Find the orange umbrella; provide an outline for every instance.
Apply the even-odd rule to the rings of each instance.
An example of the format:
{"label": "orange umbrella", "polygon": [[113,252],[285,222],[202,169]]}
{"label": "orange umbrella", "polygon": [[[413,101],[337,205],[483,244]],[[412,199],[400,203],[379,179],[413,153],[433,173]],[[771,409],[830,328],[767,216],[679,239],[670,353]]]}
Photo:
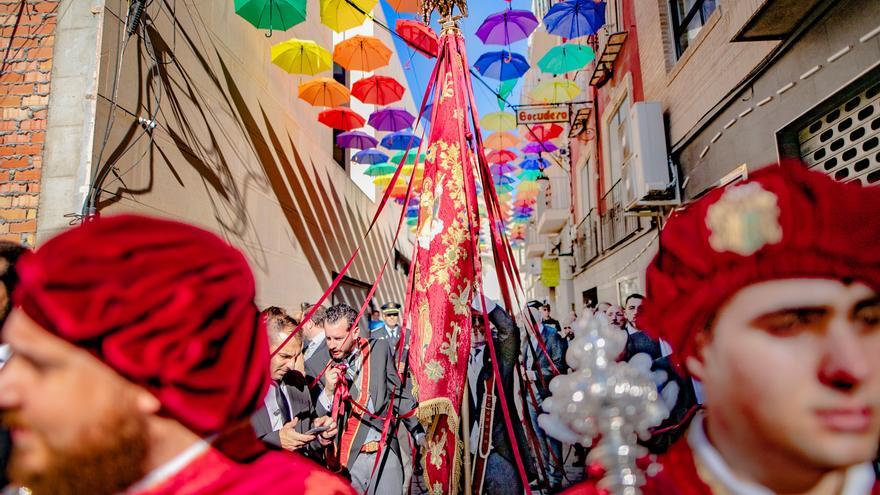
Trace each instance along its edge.
{"label": "orange umbrella", "polygon": [[485,148],[496,150],[500,150],[506,148],[511,148],[517,146],[521,141],[519,137],[509,132],[497,132],[488,136],[483,143]]}
{"label": "orange umbrella", "polygon": [[396,12],[401,12],[420,13],[420,4],[419,0],[389,0],[388,3]]}
{"label": "orange umbrella", "polygon": [[325,110],[318,114],[318,121],[329,127],[345,131],[349,131],[358,128],[363,127],[365,123],[365,119],[349,108],[345,107],[338,107]]}
{"label": "orange umbrella", "polygon": [[377,68],[385,66],[390,62],[392,52],[382,41],[377,38],[370,36],[356,35],[351,38],[338,43],[335,47],[333,53],[333,60],[341,66],[349,70],[371,71]]}
{"label": "orange umbrella", "polygon": [[338,106],[349,102],[350,98],[349,90],[343,85],[331,78],[325,77],[320,77],[313,80],[300,84],[298,88],[298,94],[299,98],[314,106],[327,106],[331,107]]}

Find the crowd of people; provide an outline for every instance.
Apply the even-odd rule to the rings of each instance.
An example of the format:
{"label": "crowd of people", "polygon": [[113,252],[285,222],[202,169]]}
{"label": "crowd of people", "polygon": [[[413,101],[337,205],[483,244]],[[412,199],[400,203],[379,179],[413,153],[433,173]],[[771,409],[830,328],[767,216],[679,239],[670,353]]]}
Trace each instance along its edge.
{"label": "crowd of people", "polygon": [[[254,279],[243,254],[213,234],[181,223],[133,215],[100,218],[61,234],[32,252],[13,244],[0,245],[0,422],[0,486],[11,483],[41,494],[232,494],[273,493],[406,495],[421,471],[419,452],[427,433],[417,419],[418,396],[411,378],[403,305],[389,300],[362,319],[350,304],[256,307]],[[566,445],[541,428],[542,403],[552,396],[553,377],[567,373],[566,351],[576,343],[577,319],[586,313],[627,336],[621,362],[647,355],[660,397],[672,413],[643,443],[663,468],[652,472],[642,489],[645,494],[878,494],[876,460],[880,434],[880,250],[873,248],[880,237],[880,195],[874,190],[837,182],[792,164],[758,171],[749,181],[710,193],[671,216],[661,235],[660,251],[647,272],[647,295],[630,294],[619,304],[600,302],[556,320],[550,305],[538,300],[512,309],[477,292],[471,304],[471,343],[462,411],[461,434],[468,482],[471,493],[520,494],[529,491],[599,494],[602,467],[589,465],[589,445]],[[577,467],[587,481],[573,484],[566,468]]]}

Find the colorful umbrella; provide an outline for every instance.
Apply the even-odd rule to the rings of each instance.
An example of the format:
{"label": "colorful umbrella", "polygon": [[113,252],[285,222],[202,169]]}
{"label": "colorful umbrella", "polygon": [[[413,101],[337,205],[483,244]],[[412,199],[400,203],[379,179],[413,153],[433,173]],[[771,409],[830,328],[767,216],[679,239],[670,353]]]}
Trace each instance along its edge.
{"label": "colorful umbrella", "polygon": [[514,114],[503,112],[493,112],[483,116],[480,120],[480,126],[485,129],[498,132],[512,130],[516,128],[516,119]]}
{"label": "colorful umbrella", "polygon": [[375,75],[359,80],[352,85],[351,93],[354,97],[367,104],[385,105],[399,101],[403,96],[405,90],[404,86],[391,77]]}
{"label": "colorful umbrella", "polygon": [[517,146],[521,140],[518,136],[509,132],[498,132],[490,135],[483,141],[484,147],[486,148],[498,150]]}
{"label": "colorful umbrella", "polygon": [[515,160],[517,155],[513,152],[509,150],[504,149],[502,150],[495,150],[489,153],[486,157],[487,161],[492,164],[503,163],[509,162]]}
{"label": "colorful umbrella", "polygon": [[396,171],[397,167],[395,165],[384,163],[370,165],[363,173],[368,176],[377,177],[392,174]]}
{"label": "colorful umbrella", "polygon": [[504,193],[511,192],[516,189],[516,186],[512,184],[495,184],[495,188],[498,193]]}
{"label": "colorful umbrella", "polygon": [[[414,151],[416,150],[411,150],[407,155],[404,165],[411,165],[415,164],[417,156],[419,163],[424,163],[425,159],[425,154],[423,153],[419,154]],[[389,161],[395,164],[400,164],[403,159],[405,152],[401,151],[392,156]]]}
{"label": "colorful umbrella", "polygon": [[521,148],[521,151],[526,154],[530,154],[549,153],[555,152],[558,148],[555,144],[549,141],[543,142],[538,142],[532,141],[527,144]]}
{"label": "colorful umbrella", "polygon": [[513,172],[518,168],[509,162],[504,162],[506,163],[494,164],[490,166],[490,170],[493,175],[498,175],[505,174]]}
{"label": "colorful umbrella", "polygon": [[318,115],[318,121],[329,127],[345,131],[349,131],[364,126],[365,119],[348,107],[337,107],[322,111]]}
{"label": "colorful umbrella", "polygon": [[595,54],[591,46],[570,43],[566,43],[552,48],[538,61],[537,65],[543,72],[557,75],[581,69],[595,58]]}
{"label": "colorful umbrella", "polygon": [[289,73],[312,75],[328,70],[332,67],[332,61],[330,53],[313,41],[307,40],[290,39],[272,46],[270,52],[272,62]]}
{"label": "colorful umbrella", "polygon": [[299,98],[314,106],[323,106],[330,107],[339,106],[349,102],[350,98],[350,94],[348,88],[338,82],[334,79],[326,77],[320,77],[310,81],[300,84],[298,88],[298,94]]}
{"label": "colorful umbrella", "polygon": [[535,170],[527,169],[529,170],[524,170],[517,175],[518,178],[523,181],[534,181],[538,179],[544,173],[540,170]]}
{"label": "colorful umbrella", "polygon": [[474,65],[481,75],[503,81],[520,78],[530,68],[529,64],[523,55],[503,50],[502,51],[488,52],[480,56]]}
{"label": "colorful umbrella", "polygon": [[475,33],[485,44],[490,44],[506,46],[514,42],[528,38],[537,26],[539,22],[532,12],[527,10],[513,10],[509,9],[487,16]]}
{"label": "colorful umbrella", "polygon": [[543,19],[543,23],[549,33],[571,39],[594,34],[605,24],[605,8],[607,4],[603,1],[598,3],[593,0],[568,0],[552,5]]}
{"label": "colorful umbrella", "polygon": [[392,52],[382,41],[375,37],[359,35],[353,37],[340,42],[335,47],[333,53],[333,60],[341,66],[349,70],[370,71],[388,65]]}
{"label": "colorful umbrella", "polygon": [[[406,150],[412,148],[416,148],[421,144],[421,139],[409,131],[402,131],[391,133],[382,138],[381,143],[382,146],[388,149],[397,150]],[[415,150],[410,154],[415,156]]]}
{"label": "colorful umbrella", "polygon": [[512,92],[516,85],[518,81],[516,78],[511,80],[503,81],[499,84],[498,91],[498,95],[496,99],[498,105],[500,110],[504,110],[507,103],[505,100]]}
{"label": "colorful umbrella", "polygon": [[395,30],[404,40],[409,45],[424,55],[430,57],[436,57],[439,50],[439,39],[435,31],[427,25],[415,20],[410,20],[398,19],[395,26]]}
{"label": "colorful umbrella", "polygon": [[530,194],[528,193],[535,194],[540,191],[540,186],[537,182],[533,181],[524,181],[519,184],[518,190],[519,190],[518,194],[522,195],[523,193]]}
{"label": "colorful umbrella", "polygon": [[560,136],[563,130],[562,126],[555,124],[541,124],[524,127],[521,132],[521,133],[526,140],[544,142],[554,139]]}
{"label": "colorful umbrella", "polygon": [[361,25],[364,21],[367,15],[377,4],[379,0],[320,0],[320,8],[321,22],[332,29],[336,32],[342,32]]}
{"label": "colorful umbrella", "polygon": [[545,159],[541,157],[531,157],[523,160],[518,166],[523,170],[542,170],[550,166],[550,163]]}
{"label": "colorful umbrella", "polygon": [[570,101],[575,97],[580,94],[581,89],[574,81],[561,79],[554,79],[539,83],[528,95],[535,100],[550,103],[560,103]]}
{"label": "colorful umbrella", "polygon": [[517,178],[507,175],[498,175],[493,177],[493,181],[496,185],[503,184],[505,185],[510,184],[515,184],[518,182]]}
{"label": "colorful umbrella", "polygon": [[388,0],[388,4],[398,13],[404,12],[413,13],[420,13],[420,5],[419,0]]}
{"label": "colorful umbrella", "polygon": [[385,187],[383,186],[388,186],[391,182],[392,178],[392,174],[384,174],[380,176],[374,176],[372,181],[375,185]]}
{"label": "colorful umbrella", "polygon": [[361,164],[376,164],[388,162],[388,155],[378,150],[370,149],[364,149],[354,154],[351,160]]}
{"label": "colorful umbrella", "polygon": [[306,19],[306,0],[235,0],[234,7],[237,14],[259,29],[268,29],[267,36],[271,36],[273,30],[279,30],[284,31]]}
{"label": "colorful umbrella", "polygon": [[337,145],[342,148],[353,148],[363,150],[373,148],[378,144],[378,140],[374,137],[362,131],[355,131],[342,132],[337,136],[336,141]]}
{"label": "colorful umbrella", "polygon": [[412,127],[415,117],[403,108],[397,107],[388,107],[376,111],[371,114],[368,121],[371,126],[378,130],[385,131],[398,131],[407,128]]}
{"label": "colorful umbrella", "polygon": [[533,199],[519,199],[513,202],[514,207],[520,206],[521,207],[527,207],[535,204],[536,201]]}

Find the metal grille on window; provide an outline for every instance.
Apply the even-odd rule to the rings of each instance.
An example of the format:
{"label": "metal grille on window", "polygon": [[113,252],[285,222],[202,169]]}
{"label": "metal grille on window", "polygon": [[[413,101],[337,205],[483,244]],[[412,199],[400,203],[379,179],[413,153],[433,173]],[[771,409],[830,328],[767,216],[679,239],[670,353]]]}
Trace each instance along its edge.
{"label": "metal grille on window", "polygon": [[799,131],[798,136],[801,158],[810,168],[822,171],[843,182],[858,181],[865,185],[880,185],[880,84],[876,84],[838,106]]}

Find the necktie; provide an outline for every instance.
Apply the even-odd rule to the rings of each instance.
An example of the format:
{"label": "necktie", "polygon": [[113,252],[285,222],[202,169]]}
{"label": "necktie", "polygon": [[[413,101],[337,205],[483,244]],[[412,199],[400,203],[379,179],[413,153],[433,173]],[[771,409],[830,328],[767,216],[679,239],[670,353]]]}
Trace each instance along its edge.
{"label": "necktie", "polygon": [[275,386],[276,400],[279,406],[282,416],[284,424],[290,422],[292,418],[290,408],[286,398],[281,388],[281,386],[276,384]]}

